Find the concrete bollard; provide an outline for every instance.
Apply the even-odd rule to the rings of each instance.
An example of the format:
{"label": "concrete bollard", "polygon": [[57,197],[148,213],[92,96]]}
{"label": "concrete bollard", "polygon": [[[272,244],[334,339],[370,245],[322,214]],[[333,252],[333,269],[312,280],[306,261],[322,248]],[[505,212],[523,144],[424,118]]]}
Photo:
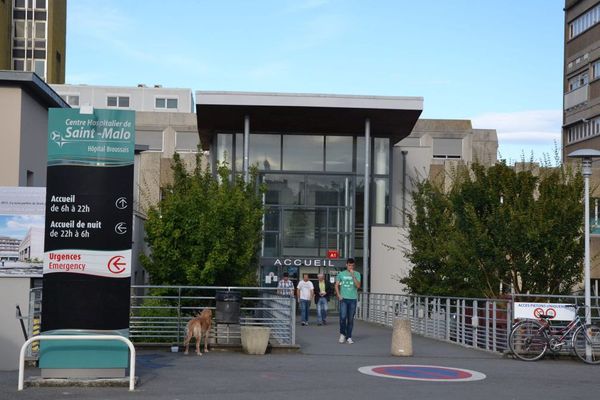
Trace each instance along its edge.
{"label": "concrete bollard", "polygon": [[409,319],[396,318],[394,321],[392,338],[391,349],[391,354],[395,356],[413,356],[412,341],[411,325]]}
{"label": "concrete bollard", "polygon": [[248,354],[262,355],[265,354],[268,345],[270,333],[270,327],[246,326],[241,326],[241,339],[243,351]]}

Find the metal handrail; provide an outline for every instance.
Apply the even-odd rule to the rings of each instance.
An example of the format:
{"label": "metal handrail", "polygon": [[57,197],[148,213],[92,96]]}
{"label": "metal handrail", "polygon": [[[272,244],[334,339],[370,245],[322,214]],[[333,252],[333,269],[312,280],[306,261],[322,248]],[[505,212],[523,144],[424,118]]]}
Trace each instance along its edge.
{"label": "metal handrail", "polygon": [[135,385],[135,361],[136,353],[134,345],[129,339],[119,335],[43,335],[39,335],[30,338],[23,344],[20,351],[19,362],[18,391],[22,391],[24,382],[24,358],[27,347],[33,342],[43,340],[117,340],[125,343],[128,345],[130,352],[130,362],[129,391],[134,391]]}

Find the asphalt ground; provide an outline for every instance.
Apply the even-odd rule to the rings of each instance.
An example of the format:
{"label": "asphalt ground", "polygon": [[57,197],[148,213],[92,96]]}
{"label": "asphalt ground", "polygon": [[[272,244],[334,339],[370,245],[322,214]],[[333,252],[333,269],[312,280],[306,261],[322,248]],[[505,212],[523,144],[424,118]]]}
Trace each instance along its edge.
{"label": "asphalt ground", "polygon": [[[139,383],[134,393],[124,387],[110,388],[82,387],[53,388],[47,387],[26,387],[23,392],[17,392],[17,372],[0,372],[0,399],[216,399],[265,399],[282,400],[318,398],[323,399],[514,399],[586,399],[597,397],[600,390],[600,366],[591,366],[570,358],[548,359],[530,363],[503,357],[499,355],[413,335],[414,357],[394,357],[390,355],[391,329],[356,321],[353,338],[356,344],[339,344],[337,320],[332,318],[328,326],[297,326],[297,341],[301,346],[301,353],[283,353],[254,356],[233,352],[211,352],[200,357],[193,355],[185,356],[181,353],[170,353],[165,350],[142,350],[137,355]],[[369,376],[357,372],[358,367],[384,364],[417,364],[470,369],[486,374],[486,379],[472,382],[432,382],[410,381]],[[27,369],[26,376],[39,375],[39,369]]]}

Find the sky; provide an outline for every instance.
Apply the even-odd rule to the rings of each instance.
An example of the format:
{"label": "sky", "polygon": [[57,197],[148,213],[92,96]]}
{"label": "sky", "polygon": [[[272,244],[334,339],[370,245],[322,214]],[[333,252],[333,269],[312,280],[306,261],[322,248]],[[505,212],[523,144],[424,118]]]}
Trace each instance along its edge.
{"label": "sky", "polygon": [[424,100],[423,118],[471,119],[474,128],[497,129],[499,137],[499,157],[510,160],[554,158],[555,148],[561,144],[564,0],[251,0],[162,0],[92,0],[69,0],[67,27],[66,82],[72,84],[133,86],[140,84],[207,90],[319,93],[403,96],[422,96]]}
{"label": "sky", "polygon": [[44,215],[0,215],[0,236],[7,236],[16,239],[22,240],[26,235],[30,227],[44,227]]}

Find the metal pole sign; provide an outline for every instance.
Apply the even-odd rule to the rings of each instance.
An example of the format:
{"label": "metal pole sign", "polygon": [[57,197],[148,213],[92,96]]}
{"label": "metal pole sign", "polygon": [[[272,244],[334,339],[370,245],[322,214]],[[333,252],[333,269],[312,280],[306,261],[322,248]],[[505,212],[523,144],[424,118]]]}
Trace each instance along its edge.
{"label": "metal pole sign", "polygon": [[48,128],[48,154],[42,318],[42,330],[46,332],[56,330],[108,330],[126,333],[129,325],[129,305],[131,266],[133,183],[135,136],[135,112],[120,110],[95,110],[90,114],[81,114],[78,109],[50,109]]}

